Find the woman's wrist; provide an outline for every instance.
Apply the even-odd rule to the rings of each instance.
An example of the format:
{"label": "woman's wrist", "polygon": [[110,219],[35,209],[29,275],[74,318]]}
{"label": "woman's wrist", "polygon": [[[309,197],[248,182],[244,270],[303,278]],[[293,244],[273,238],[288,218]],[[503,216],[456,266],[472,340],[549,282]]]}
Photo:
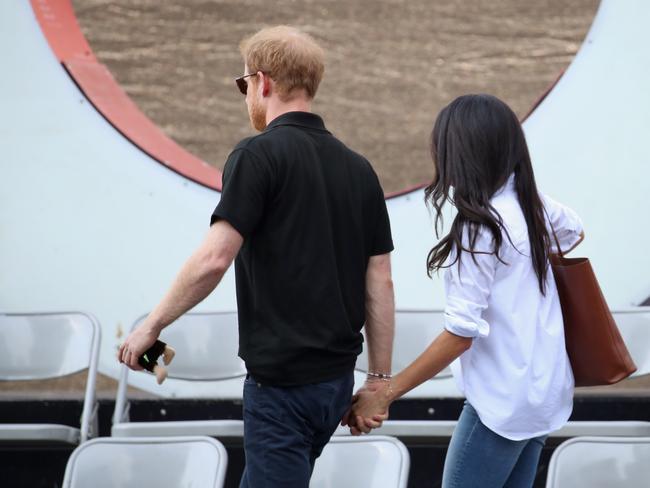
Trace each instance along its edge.
{"label": "woman's wrist", "polygon": [[402,395],[401,390],[401,386],[400,375],[395,375],[397,376],[392,377],[386,390],[386,398],[389,403],[391,403],[398,399]]}
{"label": "woman's wrist", "polygon": [[382,390],[382,395],[389,404],[396,400],[402,395],[401,388],[402,387],[399,374],[394,376],[390,373],[386,373],[374,371],[371,370],[367,373],[366,382],[376,386],[377,388]]}

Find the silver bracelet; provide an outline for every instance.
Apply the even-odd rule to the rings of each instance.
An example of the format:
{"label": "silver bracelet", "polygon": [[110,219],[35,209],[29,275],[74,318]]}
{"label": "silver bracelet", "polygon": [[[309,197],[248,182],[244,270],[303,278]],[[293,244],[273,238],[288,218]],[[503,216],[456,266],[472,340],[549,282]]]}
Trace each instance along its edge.
{"label": "silver bracelet", "polygon": [[374,378],[384,380],[389,380],[392,378],[392,374],[388,373],[389,374],[384,373],[380,373],[369,371],[367,373],[367,377],[372,378]]}

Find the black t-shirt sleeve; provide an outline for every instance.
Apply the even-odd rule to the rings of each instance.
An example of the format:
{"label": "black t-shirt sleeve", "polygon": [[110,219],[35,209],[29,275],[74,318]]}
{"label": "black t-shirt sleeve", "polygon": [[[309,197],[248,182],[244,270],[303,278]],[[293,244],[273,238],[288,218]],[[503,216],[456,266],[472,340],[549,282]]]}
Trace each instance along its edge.
{"label": "black t-shirt sleeve", "polygon": [[271,172],[269,166],[265,164],[252,152],[245,148],[237,148],[230,154],[224,168],[221,198],[211,217],[210,225],[221,219],[225,220],[229,223],[245,238],[253,232],[264,214],[271,185]]}
{"label": "black t-shirt sleeve", "polygon": [[375,224],[373,227],[370,242],[369,256],[372,256],[390,253],[394,248],[390,224],[384,193],[375,174],[374,176],[373,195],[373,207],[375,210]]}

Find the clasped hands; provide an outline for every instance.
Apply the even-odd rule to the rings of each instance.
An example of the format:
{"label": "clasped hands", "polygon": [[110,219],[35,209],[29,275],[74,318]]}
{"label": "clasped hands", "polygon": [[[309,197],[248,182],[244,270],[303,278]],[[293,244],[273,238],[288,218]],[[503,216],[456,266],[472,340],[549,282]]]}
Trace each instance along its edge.
{"label": "clasped hands", "polygon": [[388,418],[388,409],[391,402],[390,398],[391,394],[391,385],[389,380],[377,379],[368,379],[352,398],[352,403],[349,409],[343,417],[341,425],[349,427],[351,434],[357,436],[363,433],[368,433],[373,429],[381,427],[383,421]]}

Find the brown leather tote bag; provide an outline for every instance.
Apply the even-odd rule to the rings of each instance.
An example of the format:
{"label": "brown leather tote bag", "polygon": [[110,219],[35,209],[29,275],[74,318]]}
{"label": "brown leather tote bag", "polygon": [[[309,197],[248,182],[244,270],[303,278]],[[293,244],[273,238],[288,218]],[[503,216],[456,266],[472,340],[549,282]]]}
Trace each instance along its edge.
{"label": "brown leather tote bag", "polygon": [[553,229],[553,234],[559,253],[549,256],[559,295],[564,322],[566,348],[574,375],[576,386],[590,386],[614,384],[628,377],[637,369],[628,351],[606,302],[588,258],[565,258]]}

